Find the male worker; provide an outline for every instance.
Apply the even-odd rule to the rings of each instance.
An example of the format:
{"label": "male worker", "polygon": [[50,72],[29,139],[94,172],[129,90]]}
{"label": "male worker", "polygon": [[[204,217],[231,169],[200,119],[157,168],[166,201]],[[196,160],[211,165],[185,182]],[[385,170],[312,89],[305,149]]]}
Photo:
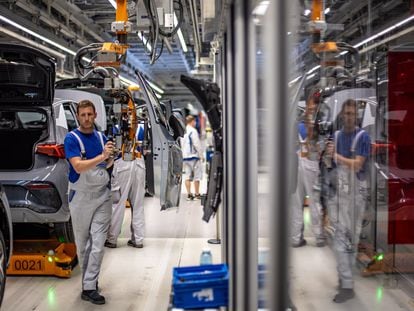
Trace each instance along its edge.
{"label": "male worker", "polygon": [[[196,120],[194,116],[188,115],[186,118],[186,132],[184,136],[181,141],[182,150],[183,154],[183,166],[185,178],[185,184],[187,192],[187,200],[201,199],[200,190],[199,192],[200,185],[200,181],[202,178],[202,161],[203,157],[200,142],[199,135],[195,127],[196,125]],[[195,195],[192,194],[191,189],[191,182],[194,181]]]}
{"label": "male worker", "polygon": [[315,193],[313,186],[317,181],[319,176],[319,165],[320,151],[318,137],[315,128],[315,122],[318,103],[319,103],[320,93],[313,89],[309,95],[306,103],[305,118],[304,122],[300,122],[298,128],[299,145],[300,145],[298,166],[298,182],[295,201],[293,205],[292,218],[291,247],[300,247],[306,245],[307,243],[303,236],[304,221],[303,214],[303,205],[306,194],[308,197],[308,204],[310,211],[312,227],[312,231],[316,239],[316,247],[323,247],[325,244],[325,237],[323,232],[322,219],[322,209],[319,200],[319,195]]}
{"label": "male worker", "polygon": [[335,168],[337,175],[337,192],[335,197],[329,200],[329,208],[328,208],[330,220],[335,230],[333,239],[335,252],[337,260],[337,267],[339,282],[339,290],[333,300],[337,303],[341,303],[354,297],[352,267],[357,250],[362,224],[362,219],[365,203],[367,191],[368,169],[366,160],[370,153],[370,137],[365,131],[357,127],[357,101],[348,98],[343,104],[341,114],[343,122],[343,128],[335,133],[334,142],[327,145],[327,153],[331,155],[334,161]]}
{"label": "male worker", "polygon": [[113,196],[112,214],[111,223],[105,246],[111,248],[117,248],[117,240],[120,233],[124,217],[126,200],[129,200],[131,207],[131,239],[126,243],[129,247],[142,248],[143,246],[145,219],[144,211],[145,181],[145,163],[143,155],[142,144],[144,137],[144,124],[139,124],[137,130],[137,137],[138,147],[136,151],[136,158],[132,161],[126,161],[120,158],[115,161],[111,181],[113,194],[118,191],[118,194]]}
{"label": "male worker", "polygon": [[67,134],[64,143],[66,157],[69,161],[69,205],[80,267],[82,272],[82,288],[81,299],[97,304],[105,304],[105,298],[98,293],[98,279],[104,252],[104,245],[111,217],[111,200],[109,184],[110,179],[106,168],[113,164],[109,159],[113,152],[113,144],[101,133],[94,129],[94,124],[97,114],[93,103],[87,100],[82,100],[77,107],[77,117],[80,127]]}

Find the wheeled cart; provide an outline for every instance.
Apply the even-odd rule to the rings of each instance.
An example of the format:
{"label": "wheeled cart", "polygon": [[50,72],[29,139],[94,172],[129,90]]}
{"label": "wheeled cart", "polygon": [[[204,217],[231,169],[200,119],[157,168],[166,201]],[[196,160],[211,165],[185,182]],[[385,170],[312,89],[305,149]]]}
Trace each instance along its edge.
{"label": "wheeled cart", "polygon": [[8,275],[52,275],[60,277],[69,278],[71,275],[73,267],[77,264],[76,247],[74,243],[61,243],[55,240],[18,240],[14,242],[14,249],[7,272]]}

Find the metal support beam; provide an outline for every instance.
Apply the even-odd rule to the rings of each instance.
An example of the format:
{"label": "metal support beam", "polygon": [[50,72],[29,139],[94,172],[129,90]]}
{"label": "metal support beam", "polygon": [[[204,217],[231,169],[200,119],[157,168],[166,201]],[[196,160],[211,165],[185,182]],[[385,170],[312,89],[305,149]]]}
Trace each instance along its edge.
{"label": "metal support beam", "polygon": [[268,225],[270,229],[269,246],[270,246],[269,277],[267,283],[267,293],[269,310],[286,310],[288,305],[289,288],[287,280],[288,260],[288,255],[287,239],[289,219],[288,210],[292,190],[291,179],[297,170],[291,166],[296,153],[290,154],[289,152],[293,143],[293,137],[290,133],[290,126],[294,120],[289,120],[289,105],[290,101],[288,97],[288,65],[289,61],[287,32],[296,30],[288,28],[289,6],[290,1],[272,1],[269,6],[263,24],[265,60],[264,77],[264,100],[268,109],[266,124],[267,131],[272,136],[272,143],[268,145],[268,159],[271,159],[270,168],[269,185],[273,186],[269,194],[270,214]]}
{"label": "metal support beam", "polygon": [[254,27],[251,17],[250,1],[246,0],[235,1],[231,9],[231,21],[233,26],[230,30],[233,35],[233,43],[228,53],[231,53],[232,71],[233,92],[229,98],[230,104],[228,113],[226,117],[232,127],[228,130],[231,147],[227,156],[230,174],[227,178],[227,185],[230,189],[229,199],[227,203],[230,210],[227,222],[230,227],[229,236],[230,295],[229,300],[230,311],[256,310],[258,302],[257,297],[258,286],[257,279],[258,224],[257,215],[257,147],[256,104],[255,45]]}

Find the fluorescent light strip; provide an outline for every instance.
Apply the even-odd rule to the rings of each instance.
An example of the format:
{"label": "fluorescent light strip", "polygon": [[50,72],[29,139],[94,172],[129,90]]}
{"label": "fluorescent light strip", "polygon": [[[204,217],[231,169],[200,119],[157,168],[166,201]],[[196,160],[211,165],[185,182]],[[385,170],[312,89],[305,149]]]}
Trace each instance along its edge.
{"label": "fluorescent light strip", "polygon": [[[119,76],[119,77],[121,81],[122,82],[128,85],[138,85],[138,84],[122,76]],[[157,98],[161,99],[163,97],[159,94],[158,93],[156,89],[155,92],[154,92]],[[158,90],[159,90],[163,91],[161,92],[164,93],[164,91],[160,89],[157,86]],[[147,81],[152,87],[153,83],[152,86],[149,81]]]}
{"label": "fluorescent light strip", "polygon": [[[182,33],[181,28],[179,28],[177,32],[178,37],[182,48],[183,52],[186,53],[188,52],[188,48],[186,44],[185,40]],[[175,13],[174,14],[174,27],[178,24],[178,20]]]}
{"label": "fluorescent light strip", "polygon": [[35,32],[28,29],[29,28],[24,27],[17,23],[1,15],[0,16],[0,20],[1,20],[35,37],[42,40],[47,43],[56,47],[72,55],[76,55],[76,52],[73,51],[57,43],[56,43],[49,39]]}
{"label": "fluorescent light strip", "polygon": [[144,37],[141,32],[138,32],[138,38],[145,44],[147,49],[151,52],[152,52],[152,47],[150,43],[149,44],[149,40]]}
{"label": "fluorescent light strip", "polygon": [[289,86],[293,84],[299,80],[302,76],[298,76],[298,77],[292,80],[288,83],[289,85]]}
{"label": "fluorescent light strip", "polygon": [[252,13],[253,15],[257,15],[264,16],[266,12],[269,5],[270,1],[261,1],[254,9]]}
{"label": "fluorescent light strip", "polygon": [[117,6],[116,1],[112,0],[108,0],[111,5],[116,9],[117,9]]}
{"label": "fluorescent light strip", "polygon": [[306,74],[310,74],[314,71],[320,68],[322,66],[318,65],[309,70]]}
{"label": "fluorescent light strip", "polygon": [[1,26],[0,27],[0,32],[1,32],[9,36],[26,43],[44,51],[56,57],[61,59],[65,59],[66,55],[48,47],[43,45],[40,43],[31,40],[12,31]]}
{"label": "fluorescent light strip", "polygon": [[414,15],[411,16],[399,22],[372,36],[364,40],[359,43],[358,43],[353,47],[357,48],[368,42],[373,40],[405,24],[414,19]]}
{"label": "fluorescent light strip", "polygon": [[148,84],[156,91],[161,94],[164,94],[164,90],[162,89],[158,86],[151,82],[147,80]]}

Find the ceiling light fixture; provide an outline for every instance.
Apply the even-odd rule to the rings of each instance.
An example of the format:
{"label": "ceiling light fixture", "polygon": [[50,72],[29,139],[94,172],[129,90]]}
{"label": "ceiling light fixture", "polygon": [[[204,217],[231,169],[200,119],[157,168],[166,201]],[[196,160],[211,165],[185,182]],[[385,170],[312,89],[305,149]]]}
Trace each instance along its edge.
{"label": "ceiling light fixture", "polygon": [[[179,28],[177,32],[178,37],[182,48],[183,52],[186,53],[188,52],[188,48],[187,46],[181,30],[181,28]],[[175,28],[178,23],[178,20],[175,13],[174,14],[174,26]]]}
{"label": "ceiling light fixture", "polygon": [[414,15],[411,16],[397,23],[370,37],[354,45],[354,48],[357,48],[389,32],[405,24],[414,19]]}
{"label": "ceiling light fixture", "polygon": [[252,14],[255,15],[257,15],[264,16],[267,10],[270,3],[270,1],[261,1],[253,10]]}
{"label": "ceiling light fixture", "polygon": [[138,32],[137,34],[139,39],[144,43],[149,52],[152,52],[152,48],[151,44],[150,44],[148,39],[146,38],[145,37],[142,33],[143,32]]}
{"label": "ceiling light fixture", "polygon": [[156,91],[161,94],[164,94],[165,93],[163,89],[162,89],[158,86],[148,80],[147,79],[148,84]]}
{"label": "ceiling light fixture", "polygon": [[117,6],[116,1],[112,0],[108,0],[111,5],[116,9],[117,9]]}
{"label": "ceiling light fixture", "polygon": [[312,12],[308,9],[306,9],[304,12],[304,16],[307,16]]}
{"label": "ceiling light fixture", "polygon": [[66,55],[48,47],[43,45],[40,43],[29,39],[21,35],[1,26],[0,27],[0,32],[1,32],[9,36],[26,43],[46,52],[49,54],[61,59],[65,59]]}
{"label": "ceiling light fixture", "polygon": [[330,8],[326,8],[324,11],[325,14],[328,14],[330,12]]}
{"label": "ceiling light fixture", "polygon": [[49,39],[33,31],[32,31],[25,27],[9,19],[2,15],[0,15],[0,20],[6,22],[6,23],[15,27],[37,38],[66,52],[72,55],[76,55],[76,52],[73,51]]}

